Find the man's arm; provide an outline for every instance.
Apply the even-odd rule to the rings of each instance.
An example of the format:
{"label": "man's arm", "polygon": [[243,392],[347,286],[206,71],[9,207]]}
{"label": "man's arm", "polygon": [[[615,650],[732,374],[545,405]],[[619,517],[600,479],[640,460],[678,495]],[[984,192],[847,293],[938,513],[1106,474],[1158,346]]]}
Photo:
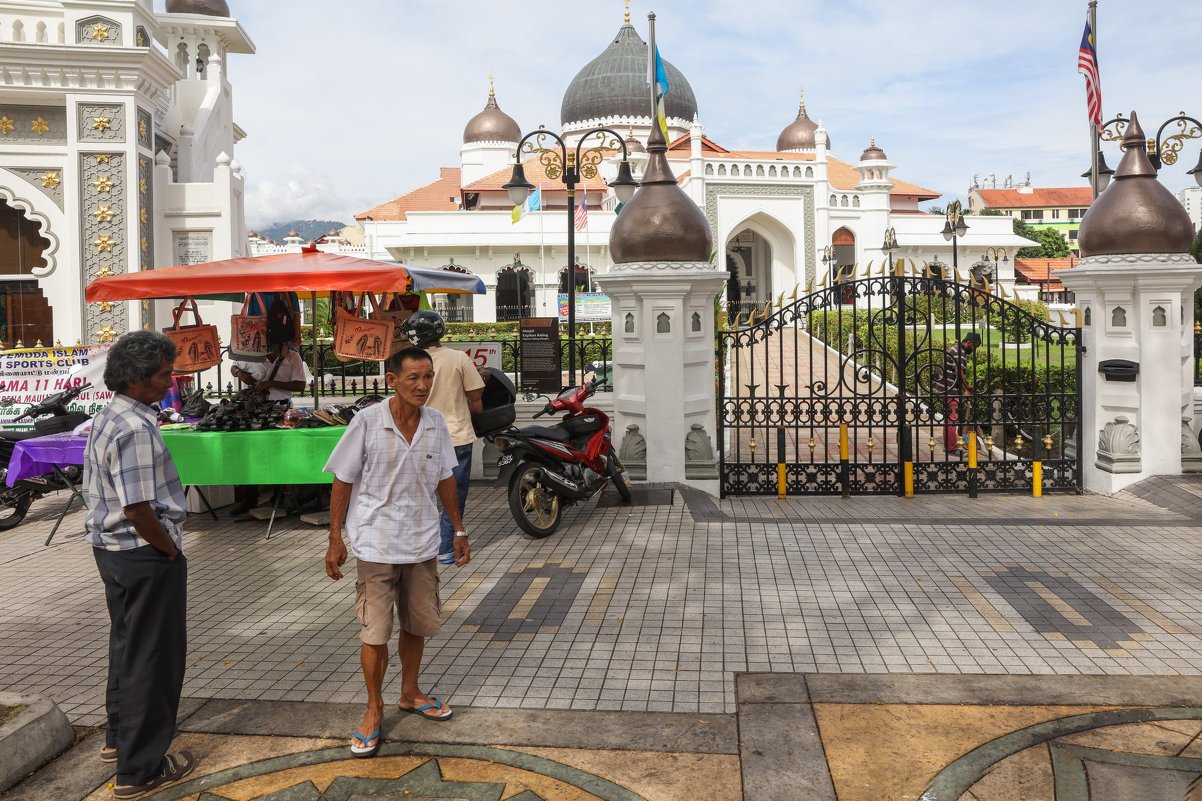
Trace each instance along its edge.
{"label": "man's arm", "polygon": [[349,507],[353,485],[334,478],[329,510],[330,518],[329,543],[325,560],[326,574],[336,581],[343,577],[340,568],[347,561],[347,551],[342,536],[342,530]]}
{"label": "man's arm", "polygon": [[256,383],[256,388],[261,389],[270,389],[274,388],[292,392],[301,392],[305,390],[306,386],[306,382],[300,380],[292,381],[270,380],[272,381],[264,381]]}
{"label": "man's arm", "polygon": [[148,500],[127,506],[123,510],[125,515],[141,538],[174,561],[178,557],[180,552],[172,539],[165,530]]}
{"label": "man's arm", "polygon": [[[439,498],[443,508],[451,520],[454,532],[463,532],[463,525],[458,509],[458,492],[455,480],[453,476],[440,481],[437,488]],[[471,549],[468,538],[457,534],[453,541],[457,566],[464,566],[470,561]]]}
{"label": "man's arm", "polygon": [[472,413],[482,413],[484,409],[482,402],[483,388],[465,392],[469,404],[469,408]]}

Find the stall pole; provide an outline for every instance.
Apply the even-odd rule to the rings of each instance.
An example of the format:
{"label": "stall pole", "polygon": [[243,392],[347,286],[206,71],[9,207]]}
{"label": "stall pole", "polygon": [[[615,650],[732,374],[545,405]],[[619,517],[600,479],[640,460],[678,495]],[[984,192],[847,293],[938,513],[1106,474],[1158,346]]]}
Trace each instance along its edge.
{"label": "stall pole", "polygon": [[318,327],[318,318],[317,295],[316,291],[311,291],[312,315],[311,333],[312,345],[312,350],[311,359],[312,373],[314,410],[319,409],[319,379],[318,362],[319,350],[317,333]]}

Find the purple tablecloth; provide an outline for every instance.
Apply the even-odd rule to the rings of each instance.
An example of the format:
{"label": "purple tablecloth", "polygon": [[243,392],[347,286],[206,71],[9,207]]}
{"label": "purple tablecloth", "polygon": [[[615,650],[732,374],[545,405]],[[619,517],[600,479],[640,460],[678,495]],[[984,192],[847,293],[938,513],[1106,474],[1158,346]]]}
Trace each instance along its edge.
{"label": "purple tablecloth", "polygon": [[52,471],[54,467],[64,468],[71,465],[79,466],[83,464],[87,437],[74,435],[70,433],[61,433],[14,443],[14,449],[8,466],[7,483],[11,488],[18,480],[43,475]]}

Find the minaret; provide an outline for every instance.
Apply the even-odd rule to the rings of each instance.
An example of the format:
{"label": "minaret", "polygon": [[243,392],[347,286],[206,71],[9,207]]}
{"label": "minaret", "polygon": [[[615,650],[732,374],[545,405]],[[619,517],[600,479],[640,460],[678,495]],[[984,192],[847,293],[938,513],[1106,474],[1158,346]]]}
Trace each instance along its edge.
{"label": "minaret", "polygon": [[511,164],[522,131],[516,121],[501,110],[496,98],[494,78],[489,74],[489,93],[483,110],[470,119],[464,130],[461,151],[461,186],[465,187],[478,180],[505,168]]}

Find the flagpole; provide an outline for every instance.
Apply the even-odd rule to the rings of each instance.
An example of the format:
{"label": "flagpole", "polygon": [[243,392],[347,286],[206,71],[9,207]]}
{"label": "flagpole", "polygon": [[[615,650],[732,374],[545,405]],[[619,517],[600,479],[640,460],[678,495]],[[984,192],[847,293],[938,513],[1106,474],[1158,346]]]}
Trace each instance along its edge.
{"label": "flagpole", "polygon": [[[1099,193],[1099,168],[1098,159],[1100,151],[1100,131],[1096,123],[1091,121],[1091,166],[1092,178],[1091,183],[1092,197],[1095,201]],[[1088,7],[1088,15],[1093,41],[1095,69],[1100,70],[1100,58],[1098,54],[1098,38],[1096,18],[1097,0],[1090,0]],[[1100,75],[1097,83],[1100,91]]]}
{"label": "flagpole", "polygon": [[[545,284],[546,280],[544,244],[545,244],[544,236],[543,215],[545,200],[541,193],[541,182],[537,190],[540,198],[539,221],[540,246],[539,251],[539,283],[543,284],[544,299],[546,290]],[[545,300],[541,303],[540,313],[546,310]],[[556,309],[557,307],[557,298],[556,300]]]}

